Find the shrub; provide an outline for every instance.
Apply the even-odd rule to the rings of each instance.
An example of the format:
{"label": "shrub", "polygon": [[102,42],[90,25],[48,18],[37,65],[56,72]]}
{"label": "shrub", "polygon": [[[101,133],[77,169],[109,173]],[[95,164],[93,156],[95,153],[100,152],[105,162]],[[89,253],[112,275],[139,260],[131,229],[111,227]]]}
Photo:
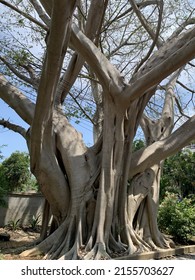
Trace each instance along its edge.
{"label": "shrub", "polygon": [[[6,192],[10,192],[14,191],[21,192],[32,190],[34,190],[38,191],[38,185],[36,180],[34,176],[31,174],[30,169],[30,165],[29,156],[28,154],[24,152],[20,152],[16,151],[16,152],[11,154],[11,156],[3,161],[0,165],[0,191],[3,190]],[[2,197],[1,192],[0,195]]]}
{"label": "shrub", "polygon": [[7,203],[5,199],[5,197],[7,194],[7,192],[0,187],[0,207],[8,208],[7,207]]}
{"label": "shrub", "polygon": [[181,243],[187,243],[195,234],[195,200],[192,198],[185,198],[181,200],[178,195],[174,194],[166,193],[165,199],[163,201],[160,205],[158,215],[158,221],[159,229],[163,232],[167,234],[172,235],[174,240]]}
{"label": "shrub", "polygon": [[32,230],[36,230],[37,227],[40,221],[41,214],[40,214],[36,216],[34,215],[33,215],[29,222],[30,222],[30,225]]}
{"label": "shrub", "polygon": [[165,195],[166,191],[173,193],[179,194],[183,197],[187,197],[191,194],[195,194],[195,175],[194,171],[195,165],[195,153],[185,149],[185,150],[179,152],[173,156],[170,157],[166,159],[163,166],[163,170],[160,183],[161,186],[160,191],[160,199],[163,199]]}
{"label": "shrub", "polygon": [[17,220],[13,220],[9,221],[7,226],[5,227],[8,227],[10,230],[15,231],[20,228],[20,221],[22,220],[19,219]]}
{"label": "shrub", "polygon": [[16,152],[11,154],[11,156],[3,161],[1,165],[1,179],[0,184],[1,182],[1,187],[6,189],[9,191],[19,191],[23,189],[23,185],[27,184],[30,178],[29,161],[29,156],[27,153],[21,152],[16,151]]}

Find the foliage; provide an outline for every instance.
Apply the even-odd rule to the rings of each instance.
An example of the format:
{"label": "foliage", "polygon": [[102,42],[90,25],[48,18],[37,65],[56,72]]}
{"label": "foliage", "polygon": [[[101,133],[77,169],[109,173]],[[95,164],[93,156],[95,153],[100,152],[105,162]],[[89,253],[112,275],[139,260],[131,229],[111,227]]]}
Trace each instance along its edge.
{"label": "foliage", "polygon": [[5,199],[4,199],[7,193],[1,186],[0,189],[0,207],[7,207],[7,203],[6,203]]}
{"label": "foliage", "polygon": [[161,179],[161,191],[160,195],[162,199],[163,198],[165,194],[166,191],[170,192],[175,193],[183,197],[185,197],[189,195],[190,194],[195,194],[195,175],[194,171],[195,167],[195,153],[194,153],[189,150],[184,150],[177,153],[177,154],[166,159],[164,163],[163,172]]}
{"label": "foliage", "polygon": [[145,144],[143,140],[139,139],[138,139],[134,141],[133,144],[133,151],[136,151],[146,146],[145,145]]}
{"label": "foliage", "polygon": [[34,215],[33,215],[29,222],[30,222],[30,226],[32,230],[36,230],[37,227],[40,221],[41,214],[40,214],[36,216]]}
{"label": "foliage", "polygon": [[167,192],[165,197],[159,208],[158,218],[158,222],[159,228],[165,233],[173,236],[174,239],[179,242],[186,243],[190,240],[191,237],[195,235],[195,201],[191,198],[184,198],[181,200],[176,194],[172,194]]}
{"label": "foliage", "polygon": [[[7,204],[4,198],[7,193],[7,191],[3,188],[2,187],[0,184],[0,206],[3,207],[7,207]],[[0,160],[3,159],[1,148],[3,147],[0,147]],[[0,166],[0,179],[1,177],[1,164]]]}
{"label": "foliage", "polygon": [[[1,149],[0,152],[0,160],[3,158]],[[0,146],[0,148],[1,148],[1,147]]]}
{"label": "foliage", "polygon": [[20,219],[16,220],[13,220],[9,221],[7,226],[10,230],[14,231],[20,228]]}
{"label": "foliage", "polygon": [[[181,112],[183,108],[194,101],[184,98],[184,93],[191,90],[192,85],[188,83],[181,89],[182,82],[178,83],[177,89],[173,93],[177,79],[182,80],[186,74],[192,77],[193,61],[186,66],[190,60],[194,58],[194,28],[188,28],[193,22],[192,15],[195,7],[191,6],[186,12],[187,1],[179,1],[179,5],[169,5],[169,1],[127,1],[94,1],[86,1],[61,1],[57,4],[53,1],[38,1],[30,6],[37,11],[29,10],[25,1],[17,6],[13,13],[18,12],[16,17],[5,12],[1,28],[6,30],[3,35],[0,59],[2,71],[1,85],[7,92],[0,91],[0,97],[15,110],[29,126],[28,132],[20,126],[1,120],[2,125],[19,133],[28,141],[30,147],[32,171],[39,181],[44,195],[47,199],[56,224],[55,241],[51,248],[50,240],[43,243],[44,251],[52,258],[61,258],[63,253],[65,259],[80,259],[80,246],[86,251],[85,259],[106,259],[112,256],[112,252],[134,252],[144,250],[155,245],[160,246],[164,243],[156,225],[158,194],[158,183],[156,171],[148,169],[154,165],[158,165],[166,156],[172,154],[194,137],[195,133],[191,128],[195,121],[187,123],[188,133],[185,124],[172,137],[168,137],[173,127],[173,99],[177,101],[179,114],[176,118],[176,123],[182,124],[183,119],[177,119],[188,114]],[[97,142],[93,147],[88,148],[83,142],[82,136],[68,121],[63,112],[71,119],[72,115],[77,118],[77,124],[83,118],[88,118],[93,126]],[[143,129],[147,144],[156,143],[142,153],[132,154],[132,144],[139,126]],[[133,150],[141,149],[143,143],[136,141]],[[37,41],[39,50],[29,47]],[[131,184],[127,191],[127,181],[132,178]],[[154,143],[163,138],[165,142]],[[45,36],[41,36],[40,29]],[[14,0],[9,1],[15,4]]]}
{"label": "foliage", "polygon": [[25,191],[29,189],[37,189],[37,183],[34,177],[32,177],[29,167],[29,156],[28,154],[24,152],[20,152],[16,151],[15,153],[11,153],[13,154],[8,158],[3,161],[0,167],[0,188],[5,191]]}

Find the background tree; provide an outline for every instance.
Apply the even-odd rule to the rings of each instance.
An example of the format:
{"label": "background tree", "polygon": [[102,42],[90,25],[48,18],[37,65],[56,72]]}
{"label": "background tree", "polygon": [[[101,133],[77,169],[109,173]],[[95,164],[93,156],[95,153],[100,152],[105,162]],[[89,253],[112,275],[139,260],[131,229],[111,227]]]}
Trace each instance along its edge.
{"label": "background tree", "polygon": [[0,146],[0,160],[4,159],[3,158],[2,151],[1,150],[2,146]]}
{"label": "background tree", "polygon": [[163,170],[163,174],[161,180],[161,194],[160,192],[161,199],[164,197],[166,192],[169,192],[177,194],[181,199],[190,195],[191,194],[195,194],[195,179],[194,175],[195,157],[195,153],[191,151],[186,149],[166,159],[164,165]]}
{"label": "background tree", "polygon": [[[4,198],[4,197],[6,194],[7,193],[5,189],[0,185],[0,205],[1,207],[5,207],[6,206],[6,202]],[[2,145],[0,148],[0,160],[4,159],[3,158],[2,151],[1,152]],[[1,177],[1,170],[0,172],[0,179]],[[0,165],[0,170],[1,168],[1,163]]]}
{"label": "background tree", "polygon": [[18,192],[27,191],[31,189],[35,188],[35,178],[34,180],[30,171],[30,163],[29,156],[27,153],[23,152],[17,152],[17,150],[14,154],[13,152],[10,157],[6,159],[1,163],[0,170],[0,185],[1,189],[3,189],[7,192],[11,192],[16,191]]}
{"label": "background tree", "polygon": [[[36,254],[42,251],[49,258],[64,258],[68,259],[87,258],[110,258],[115,254],[132,253],[139,251],[171,247],[171,241],[166,239],[160,232],[157,225],[157,211],[159,196],[159,181],[161,161],[180,150],[185,145],[195,138],[194,124],[195,116],[188,117],[183,109],[184,92],[189,92],[187,104],[192,103],[192,83],[185,84],[180,80],[185,74],[188,78],[193,73],[195,52],[194,4],[189,1],[178,1],[176,6],[166,1],[141,1],[137,3],[133,0],[123,1],[102,1],[98,0],[86,1],[37,1],[33,0],[28,2],[0,1],[5,6],[14,13],[4,37],[1,56],[0,97],[15,110],[29,126],[28,131],[10,121],[2,119],[0,124],[21,134],[27,141],[29,149],[31,170],[36,177],[43,193],[50,206],[53,217],[54,232],[27,254]],[[71,113],[80,112],[77,116],[85,116],[93,124],[95,144],[89,147],[85,144],[81,134],[70,124]],[[140,124],[145,134],[147,147],[132,153],[133,142]],[[41,56],[36,56],[33,52],[33,48],[27,48],[21,38],[25,37],[26,27],[33,31],[27,42],[32,43],[39,42]],[[181,117],[178,129],[173,132],[174,116],[174,102],[179,106],[177,111]],[[160,109],[153,114],[153,120],[149,114],[154,103]],[[19,38],[16,30],[20,30],[20,40],[14,40],[9,34]],[[176,91],[180,99],[173,97]],[[177,90],[176,86],[178,82],[181,88]],[[11,28],[14,21],[14,32]]]}

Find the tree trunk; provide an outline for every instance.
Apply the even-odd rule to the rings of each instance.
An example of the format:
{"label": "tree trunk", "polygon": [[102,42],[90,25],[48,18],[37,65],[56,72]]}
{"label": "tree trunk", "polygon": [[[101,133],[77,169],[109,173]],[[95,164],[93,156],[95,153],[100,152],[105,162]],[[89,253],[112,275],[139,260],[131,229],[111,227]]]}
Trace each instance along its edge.
{"label": "tree trunk", "polygon": [[[135,236],[137,236],[137,243],[140,247],[140,249],[151,249],[156,250],[160,248],[166,248],[173,246],[173,242],[167,238],[158,230],[157,219],[159,200],[161,170],[163,165],[163,161],[161,161],[140,174],[134,176],[129,187],[128,193],[129,217]],[[180,71],[179,69],[170,80],[167,86],[166,95],[162,112],[161,118],[156,121],[151,120],[144,115],[141,121],[141,125],[145,135],[146,145],[150,145],[155,142],[165,138],[170,135],[173,128],[174,118],[174,93],[173,89]]]}
{"label": "tree trunk", "polygon": [[[50,235],[46,236],[45,227],[41,237],[42,241],[34,248],[22,255],[42,253],[49,259],[94,259],[111,258],[117,254],[133,253],[138,251],[169,247],[171,243],[158,231],[157,218],[161,161],[165,156],[161,154],[162,145],[166,143],[166,156],[171,151],[178,132],[171,136],[171,145],[166,137],[171,133],[173,123],[173,99],[171,89],[173,84],[168,88],[162,118],[155,122],[146,117],[142,119],[142,124],[148,146],[136,159],[132,154],[132,144],[144,110],[150,98],[154,94],[158,84],[165,79],[180,67],[195,57],[195,28],[189,28],[172,40],[161,41],[159,38],[160,24],[156,35],[150,27],[150,35],[153,39],[152,47],[136,69],[129,82],[123,77],[121,72],[108,59],[102,50],[98,46],[98,41],[104,29],[101,24],[108,18],[104,15],[109,2],[105,0],[92,0],[90,8],[81,21],[86,21],[85,27],[79,19],[74,20],[74,11],[78,1],[59,0],[55,1],[48,1],[42,0],[38,8],[44,8],[46,14],[42,18],[45,24],[44,29],[48,31],[46,41],[46,50],[40,77],[35,82],[27,80],[37,91],[36,106],[1,75],[0,76],[0,97],[12,107],[30,126],[27,134],[19,128],[12,126],[27,138],[31,162],[31,168],[49,205],[53,219]],[[96,102],[96,114],[93,120],[95,125],[94,132],[96,142],[93,147],[89,148],[84,144],[81,134],[76,131],[62,112],[63,103],[78,76],[83,65],[95,78],[95,85],[91,84],[93,97]],[[184,126],[189,131],[177,146],[177,148],[193,137],[195,133],[188,129],[194,126],[195,117],[192,117]],[[68,46],[75,51],[72,58],[66,67],[71,50],[64,61]],[[131,44],[130,40],[134,41],[133,32],[126,43]],[[137,56],[128,59],[127,64],[131,64]],[[137,6],[133,5],[128,11],[132,8],[140,15]],[[153,53],[155,44],[159,47],[162,42],[160,49]],[[151,157],[151,149],[156,147],[155,154]],[[44,219],[45,224],[49,223],[47,214]],[[19,13],[28,16],[15,7]],[[120,19],[122,9],[116,18]],[[109,19],[105,26],[110,24]],[[145,30],[149,28],[144,24]],[[125,31],[123,37],[127,37]],[[11,64],[7,63],[9,69]]]}
{"label": "tree trunk", "polygon": [[[125,252],[133,253],[138,250],[141,243],[145,249],[150,247],[141,239],[135,231],[132,224],[132,218],[136,209],[129,204],[130,200],[127,195],[127,185],[129,173],[131,154],[131,148],[138,121],[145,104],[146,98],[139,102],[133,102],[128,110],[125,106],[116,107],[116,100],[106,93],[104,103],[104,117],[103,134],[94,147],[88,148],[83,144],[82,139],[78,132],[69,124],[64,116],[60,112],[55,112],[53,116],[53,126],[55,133],[53,137],[53,156],[56,159],[51,158],[51,150],[49,156],[50,164],[39,164],[39,168],[34,170],[35,174],[39,181],[43,192],[51,206],[52,212],[58,224],[57,229],[34,249],[29,253],[33,254],[42,251],[48,258],[57,259],[55,258],[76,259],[80,258],[91,259],[111,258],[116,254],[121,254]],[[61,185],[62,191],[64,187],[64,194],[55,191],[57,183]],[[149,177],[146,183],[149,188],[148,180],[152,182],[152,172],[149,172]],[[47,160],[48,156],[47,149],[45,156],[43,149],[42,156]],[[51,171],[46,173],[49,167]],[[131,122],[127,121],[131,118]]]}

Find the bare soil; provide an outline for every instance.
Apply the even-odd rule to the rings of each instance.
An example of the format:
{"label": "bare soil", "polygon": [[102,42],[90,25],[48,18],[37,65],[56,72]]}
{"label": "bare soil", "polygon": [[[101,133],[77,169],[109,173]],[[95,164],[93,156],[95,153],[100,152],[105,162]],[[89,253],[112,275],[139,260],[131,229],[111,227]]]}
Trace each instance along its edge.
{"label": "bare soil", "polygon": [[[40,235],[40,230],[33,230],[29,228],[18,229],[16,230],[12,230],[8,228],[0,228],[0,234],[2,233],[6,233],[10,235],[10,240],[8,241],[1,241],[0,239],[0,260],[24,260],[37,259],[41,259],[41,257],[34,258],[26,257],[22,257],[21,258],[20,253],[34,246]],[[164,258],[165,259],[194,259],[195,261],[195,253],[191,254],[189,254],[178,256],[172,256]],[[192,242],[194,245],[195,241],[195,237]]]}
{"label": "bare soil", "polygon": [[22,258],[20,255],[21,252],[31,247],[39,237],[40,234],[38,230],[34,231],[33,230],[29,228],[21,229],[11,230],[7,228],[0,228],[0,233],[6,233],[10,235],[10,240],[8,241],[0,241],[0,259],[3,260],[16,260],[31,259],[29,258]]}

